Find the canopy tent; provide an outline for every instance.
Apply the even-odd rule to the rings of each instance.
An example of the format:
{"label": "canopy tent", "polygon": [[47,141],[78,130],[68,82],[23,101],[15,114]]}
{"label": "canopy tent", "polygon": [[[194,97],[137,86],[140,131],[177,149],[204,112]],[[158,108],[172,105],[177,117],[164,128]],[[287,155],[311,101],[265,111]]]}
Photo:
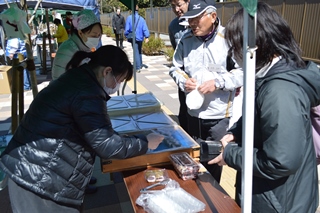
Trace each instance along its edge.
{"label": "canopy tent", "polygon": [[131,11],[132,9],[132,5],[136,5],[137,4],[137,0],[120,0],[120,2],[130,9]]}
{"label": "canopy tent", "polygon": [[[48,8],[66,10],[74,10],[78,11],[84,9],[89,9],[93,10],[97,8],[98,8],[98,4],[96,0],[43,0],[41,1],[41,5],[40,7],[44,8]],[[0,11],[1,11],[8,8],[7,6],[7,2],[12,3],[16,2],[20,5],[20,1],[4,0],[0,0]],[[30,8],[34,8],[38,2],[37,0],[26,0],[29,9]]]}

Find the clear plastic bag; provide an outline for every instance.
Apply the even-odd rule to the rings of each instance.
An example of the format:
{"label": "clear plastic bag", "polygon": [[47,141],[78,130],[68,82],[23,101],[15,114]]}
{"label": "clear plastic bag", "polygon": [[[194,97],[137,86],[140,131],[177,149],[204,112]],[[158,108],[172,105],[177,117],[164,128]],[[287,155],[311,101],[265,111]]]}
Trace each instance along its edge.
{"label": "clear plastic bag", "polygon": [[205,204],[180,187],[180,185],[175,181],[170,179],[166,186],[163,190],[154,191],[154,190],[150,193],[142,193],[136,201],[136,204],[142,206],[146,212],[151,213],[194,213],[204,211],[205,207]]}

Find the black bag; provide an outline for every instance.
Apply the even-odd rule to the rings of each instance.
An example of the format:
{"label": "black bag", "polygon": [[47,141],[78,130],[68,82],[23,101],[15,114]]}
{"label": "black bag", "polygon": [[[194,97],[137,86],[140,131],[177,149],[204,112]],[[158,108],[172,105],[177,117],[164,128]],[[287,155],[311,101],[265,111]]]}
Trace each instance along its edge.
{"label": "black bag", "polygon": [[200,141],[200,162],[206,162],[211,160],[218,156],[221,153],[222,145],[220,141],[207,141],[209,140],[203,141],[204,140]]}
{"label": "black bag", "polygon": [[132,32],[128,34],[126,38],[127,38],[127,41],[131,43],[132,42],[132,38],[133,36]]}

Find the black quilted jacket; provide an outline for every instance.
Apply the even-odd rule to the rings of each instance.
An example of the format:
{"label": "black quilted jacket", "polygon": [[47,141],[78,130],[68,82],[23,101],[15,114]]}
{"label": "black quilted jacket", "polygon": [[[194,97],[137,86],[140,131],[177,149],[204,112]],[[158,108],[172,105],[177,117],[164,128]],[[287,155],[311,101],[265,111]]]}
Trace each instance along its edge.
{"label": "black quilted jacket", "polygon": [[85,188],[92,174],[95,155],[105,159],[112,158],[117,159],[128,158],[146,153],[148,147],[146,138],[142,136],[123,137],[114,132],[107,112],[106,101],[111,98],[106,94],[87,64],[79,68],[68,71],[40,92],[33,101],[5,151],[1,157],[0,166],[9,176],[12,180],[29,190],[58,202],[76,205],[80,205],[83,200]]}

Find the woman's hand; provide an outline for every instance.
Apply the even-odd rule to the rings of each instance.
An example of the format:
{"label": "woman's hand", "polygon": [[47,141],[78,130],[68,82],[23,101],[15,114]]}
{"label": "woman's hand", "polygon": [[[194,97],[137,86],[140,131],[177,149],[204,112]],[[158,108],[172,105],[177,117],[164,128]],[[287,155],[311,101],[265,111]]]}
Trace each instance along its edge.
{"label": "woman's hand", "polygon": [[233,134],[228,134],[226,135],[220,140],[222,144],[223,148],[225,148],[225,146],[230,142],[235,140],[233,139],[235,139]]}
{"label": "woman's hand", "polygon": [[218,164],[220,166],[227,165],[224,160],[223,158],[223,154],[222,153],[215,158],[209,161],[208,162],[209,166],[211,164]]}
{"label": "woman's hand", "polygon": [[[209,161],[208,162],[209,166],[211,164],[218,164],[220,166],[227,165],[223,158],[223,150],[220,155],[213,159]],[[226,147],[229,142],[234,141],[234,135],[230,134],[225,135],[221,140],[220,140],[222,144],[223,148],[222,150]]]}
{"label": "woman's hand", "polygon": [[152,150],[156,149],[163,140],[164,138],[164,136],[160,134],[155,133],[151,133],[146,136],[146,137],[148,141],[148,148]]}

